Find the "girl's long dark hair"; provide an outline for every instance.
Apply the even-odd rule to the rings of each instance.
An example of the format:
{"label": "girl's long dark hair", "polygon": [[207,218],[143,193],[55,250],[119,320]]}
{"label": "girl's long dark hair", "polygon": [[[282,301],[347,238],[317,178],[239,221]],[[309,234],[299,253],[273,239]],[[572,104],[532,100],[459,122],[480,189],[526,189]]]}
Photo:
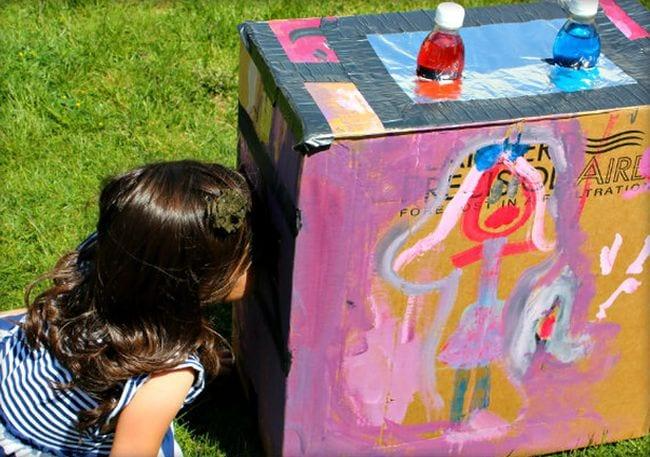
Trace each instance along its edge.
{"label": "girl's long dark hair", "polygon": [[[120,397],[125,381],[131,377],[171,368],[185,361],[190,354],[198,354],[208,374],[215,375],[219,368],[220,336],[212,329],[202,311],[203,305],[222,301],[232,290],[238,278],[248,268],[251,233],[248,214],[225,231],[215,226],[209,210],[223,195],[237,191],[250,203],[250,194],[243,177],[217,164],[182,161],[147,165],[111,179],[101,191],[96,240],[80,250],[63,256],[52,271],[28,287],[25,298],[29,309],[22,327],[32,348],[45,347],[72,375],[72,382],[64,388],[80,388],[98,401],[98,407],[79,414],[78,429],[83,430],[96,426],[103,427],[108,416]],[[54,284],[30,302],[30,293],[38,281],[49,278]]]}

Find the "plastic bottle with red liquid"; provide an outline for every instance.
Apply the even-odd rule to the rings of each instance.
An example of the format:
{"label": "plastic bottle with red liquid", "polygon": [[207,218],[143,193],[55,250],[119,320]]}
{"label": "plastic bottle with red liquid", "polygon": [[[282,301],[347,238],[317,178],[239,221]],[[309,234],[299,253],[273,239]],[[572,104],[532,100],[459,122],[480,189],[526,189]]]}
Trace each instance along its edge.
{"label": "plastic bottle with red liquid", "polygon": [[463,24],[465,11],[461,5],[451,2],[443,2],[438,5],[435,16],[435,26],[432,32],[427,35],[422,44],[418,55],[416,73],[418,77],[436,81],[452,81],[460,79],[464,66],[464,46],[459,31]]}

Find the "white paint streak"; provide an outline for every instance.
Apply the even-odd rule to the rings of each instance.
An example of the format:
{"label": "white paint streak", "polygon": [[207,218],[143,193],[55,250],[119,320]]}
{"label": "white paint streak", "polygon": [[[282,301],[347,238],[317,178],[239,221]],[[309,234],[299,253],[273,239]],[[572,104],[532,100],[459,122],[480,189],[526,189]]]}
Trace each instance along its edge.
{"label": "white paint streak", "polygon": [[371,294],[369,297],[369,302],[370,308],[373,318],[373,328],[376,328],[380,326],[382,321],[381,315],[379,311],[373,295]]}
{"label": "white paint streak", "polygon": [[[547,240],[544,231],[544,221],[546,209],[545,194],[543,179],[539,172],[533,167],[529,163],[524,157],[518,157],[514,164],[514,171],[527,179],[532,184],[535,196],[535,204],[533,220],[532,235],[532,239],[533,243],[540,251],[545,252],[552,251],[555,247],[555,242]],[[511,169],[511,164],[506,161],[506,165]]]}
{"label": "white paint streak", "polygon": [[536,336],[539,323],[553,307],[556,303],[560,306],[555,325],[549,340],[545,342],[547,352],[551,354],[562,363],[570,363],[584,356],[587,352],[589,341],[588,336],[572,337],[570,330],[570,322],[574,298],[577,287],[575,278],[569,267],[565,267],[560,275],[547,285],[534,288],[526,298],[508,349],[507,349],[513,374],[520,378],[527,372],[538,346]]}
{"label": "white paint streak", "polygon": [[449,443],[459,446],[459,454],[462,450],[462,446],[467,442],[495,440],[502,437],[507,434],[510,429],[510,424],[505,420],[497,415],[485,410],[476,410],[471,413],[469,417],[459,428],[446,431],[444,435],[444,440]]}
{"label": "white paint streak", "polygon": [[430,250],[447,237],[458,221],[463,212],[463,209],[472,195],[483,173],[475,168],[472,168],[462,183],[458,191],[454,196],[443,213],[440,222],[434,231],[417,242],[411,247],[402,252],[396,259],[393,264],[393,270],[398,271],[405,265],[409,263],[422,254]]}
{"label": "white paint streak", "polygon": [[351,91],[347,89],[336,89],[336,103],[341,107],[349,111],[359,113],[364,113],[368,112],[367,106],[368,106],[366,101],[358,91]]}
{"label": "white paint streak", "polygon": [[602,320],[607,317],[605,310],[611,307],[617,298],[624,292],[628,294],[631,294],[635,292],[641,284],[641,282],[633,278],[627,278],[606,301],[599,306],[599,310],[596,316],[597,320]]}
{"label": "white paint streak", "polygon": [[437,389],[436,368],[436,364],[431,362],[435,360],[442,333],[450,313],[456,301],[460,276],[460,270],[456,270],[449,278],[449,280],[441,290],[436,315],[424,339],[421,356],[422,383],[423,387],[421,391],[424,395],[426,400],[425,405],[427,413],[427,419],[431,420],[433,410],[438,410],[444,407],[444,402]]}
{"label": "white paint streak", "polygon": [[401,336],[400,340],[403,345],[408,342],[414,337],[415,317],[415,309],[417,305],[417,296],[412,295],[408,297],[407,302],[407,306],[405,311],[401,329]]}
{"label": "white paint streak", "polygon": [[610,274],[613,268],[614,263],[617,257],[620,247],[622,246],[623,240],[622,236],[618,232],[615,235],[614,241],[611,247],[605,246],[601,249],[600,256],[600,262],[601,274],[605,276]]}
{"label": "white paint streak", "polygon": [[644,244],[636,259],[629,266],[627,270],[626,269],[626,274],[641,274],[643,271],[643,265],[647,259],[650,255],[650,236],[647,236],[644,242]]}

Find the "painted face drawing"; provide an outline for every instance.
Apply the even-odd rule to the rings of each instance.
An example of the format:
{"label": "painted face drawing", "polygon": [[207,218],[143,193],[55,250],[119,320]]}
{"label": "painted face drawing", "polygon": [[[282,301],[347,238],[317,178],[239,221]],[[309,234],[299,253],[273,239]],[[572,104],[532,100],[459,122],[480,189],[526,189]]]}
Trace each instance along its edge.
{"label": "painted face drawing", "polygon": [[[401,423],[412,395],[419,392],[428,411],[445,409],[449,411],[448,427],[472,427],[472,421],[481,422],[475,429],[484,428],[486,423],[507,429],[507,421],[489,412],[492,367],[496,361],[506,366],[510,381],[516,385],[526,374],[536,353],[543,351],[566,364],[586,355],[588,336],[572,337],[571,315],[578,282],[564,251],[544,228],[548,210],[544,178],[525,158],[533,143],[548,143],[554,165],[561,170],[566,165],[562,146],[550,132],[532,131],[525,139],[520,132],[515,139],[479,141],[468,144],[439,180],[435,198],[409,228],[393,232],[383,244],[379,259],[379,273],[387,282],[407,296],[406,310],[400,324],[375,326],[365,337],[369,349],[358,360],[347,364],[348,383],[353,393],[363,390],[352,381],[356,367],[387,364],[385,359],[392,358],[396,364],[403,364],[402,376],[410,379],[399,383],[375,384],[375,400],[389,396],[393,401],[380,411],[367,397],[357,404],[357,412],[376,424],[385,418]],[[420,282],[405,279],[403,270],[426,253],[437,250],[451,234],[458,232],[475,244],[465,251],[450,254],[453,270],[441,278]],[[481,265],[475,301],[463,310],[457,328],[443,341],[442,334],[454,307],[458,305],[458,290],[464,269],[473,264]],[[506,297],[499,297],[499,288],[503,294],[502,262],[518,254],[533,251],[548,253],[543,261],[525,271]],[[438,293],[437,306],[424,338],[413,339],[414,316],[422,295]],[[452,398],[442,399],[436,385],[436,361],[455,371]],[[449,197],[451,179],[461,163],[473,152],[473,161],[453,196]],[[433,229],[427,232],[433,217],[439,218]],[[378,349],[383,346],[392,346],[392,353]],[[508,204],[508,199],[516,195],[516,204]]]}

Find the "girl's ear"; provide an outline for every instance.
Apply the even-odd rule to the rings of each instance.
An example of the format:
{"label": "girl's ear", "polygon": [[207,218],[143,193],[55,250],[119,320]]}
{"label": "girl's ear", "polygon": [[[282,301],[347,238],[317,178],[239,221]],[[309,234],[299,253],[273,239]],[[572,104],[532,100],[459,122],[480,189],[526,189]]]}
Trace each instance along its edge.
{"label": "girl's ear", "polygon": [[247,282],[248,281],[249,269],[246,269],[239,277],[236,282],[232,290],[225,299],[224,302],[229,302],[239,300],[243,297],[246,290]]}

